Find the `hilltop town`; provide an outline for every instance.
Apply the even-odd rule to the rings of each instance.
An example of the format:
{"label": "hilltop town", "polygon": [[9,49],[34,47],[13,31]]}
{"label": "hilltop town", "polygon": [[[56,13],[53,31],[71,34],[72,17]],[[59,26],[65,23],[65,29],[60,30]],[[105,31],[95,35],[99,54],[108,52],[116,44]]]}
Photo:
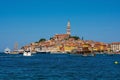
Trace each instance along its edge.
{"label": "hilltop town", "polygon": [[49,39],[51,40],[47,40],[43,38],[44,39],[41,39],[37,42],[30,43],[29,45],[26,45],[21,48],[22,49],[24,50],[31,49],[32,52],[43,52],[48,53],[46,52],[55,53],[71,53],[75,54],[90,53],[111,53],[116,52],[114,53],[119,53],[120,49],[120,43],[118,42],[108,44],[103,42],[98,42],[90,40],[83,40],[83,37],[81,40],[80,38],[76,36],[72,36],[71,33],[71,28],[70,21],[68,21],[67,26],[66,33],[64,34],[56,34],[51,38]]}

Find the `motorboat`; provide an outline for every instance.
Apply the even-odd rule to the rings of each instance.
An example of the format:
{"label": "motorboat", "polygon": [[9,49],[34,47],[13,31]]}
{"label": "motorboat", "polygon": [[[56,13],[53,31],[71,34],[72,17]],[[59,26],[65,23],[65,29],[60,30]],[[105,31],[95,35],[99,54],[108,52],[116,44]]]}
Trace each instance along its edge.
{"label": "motorboat", "polygon": [[31,53],[31,51],[27,50],[25,52],[24,50],[23,56],[32,56]]}
{"label": "motorboat", "polygon": [[4,53],[9,54],[10,54],[11,50],[8,48],[7,47],[4,51]]}

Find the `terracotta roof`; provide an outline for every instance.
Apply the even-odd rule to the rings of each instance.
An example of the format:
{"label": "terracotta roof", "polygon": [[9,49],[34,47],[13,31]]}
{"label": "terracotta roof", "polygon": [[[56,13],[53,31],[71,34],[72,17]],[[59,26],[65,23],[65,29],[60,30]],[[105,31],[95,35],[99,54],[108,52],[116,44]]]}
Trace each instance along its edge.
{"label": "terracotta roof", "polygon": [[110,43],[113,44],[120,44],[120,42],[112,42],[114,43]]}

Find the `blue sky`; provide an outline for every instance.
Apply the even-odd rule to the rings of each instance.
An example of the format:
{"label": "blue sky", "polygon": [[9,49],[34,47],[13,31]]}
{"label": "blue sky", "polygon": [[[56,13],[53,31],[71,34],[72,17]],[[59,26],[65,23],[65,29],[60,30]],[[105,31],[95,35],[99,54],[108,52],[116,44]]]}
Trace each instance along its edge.
{"label": "blue sky", "polygon": [[41,38],[45,38],[49,39],[52,36],[57,33],[66,33],[66,27],[68,19],[70,19],[71,23],[71,31],[72,35],[75,35],[81,37],[83,36],[85,40],[92,40],[105,42],[109,43],[112,42],[116,42],[120,41],[119,33],[120,27],[120,1],[118,0],[58,0],[10,0],[0,0],[0,51],[4,51],[4,48],[8,47],[12,49],[14,47],[14,43],[17,42],[19,43],[19,47],[31,43],[29,42],[34,42],[39,40]]}

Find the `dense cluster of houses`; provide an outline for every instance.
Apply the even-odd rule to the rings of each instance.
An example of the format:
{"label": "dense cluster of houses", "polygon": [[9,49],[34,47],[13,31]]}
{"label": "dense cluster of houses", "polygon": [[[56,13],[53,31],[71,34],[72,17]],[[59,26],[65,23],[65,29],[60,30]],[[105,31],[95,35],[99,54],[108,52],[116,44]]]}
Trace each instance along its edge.
{"label": "dense cluster of houses", "polygon": [[90,40],[83,40],[79,39],[75,40],[77,39],[71,37],[67,34],[56,34],[54,37],[49,40],[45,41],[35,42],[28,45],[22,47],[22,49],[27,50],[29,48],[30,48],[32,52],[44,52],[59,53],[85,53],[100,52],[98,53],[103,52],[108,52],[106,53],[115,52],[119,52],[120,50],[120,43],[114,43],[108,44],[101,42],[97,42]]}
{"label": "dense cluster of houses", "polygon": [[83,40],[75,37],[71,37],[70,28],[70,21],[68,21],[67,28],[67,33],[65,34],[57,34],[53,36],[50,40],[46,40],[37,42],[29,43],[31,44],[22,47],[23,50],[27,50],[28,48],[31,49],[32,52],[44,52],[59,53],[91,53],[95,52],[104,53],[102,52],[109,53],[119,53],[120,51],[120,42],[113,43],[109,44],[101,42],[98,42],[90,40]]}

